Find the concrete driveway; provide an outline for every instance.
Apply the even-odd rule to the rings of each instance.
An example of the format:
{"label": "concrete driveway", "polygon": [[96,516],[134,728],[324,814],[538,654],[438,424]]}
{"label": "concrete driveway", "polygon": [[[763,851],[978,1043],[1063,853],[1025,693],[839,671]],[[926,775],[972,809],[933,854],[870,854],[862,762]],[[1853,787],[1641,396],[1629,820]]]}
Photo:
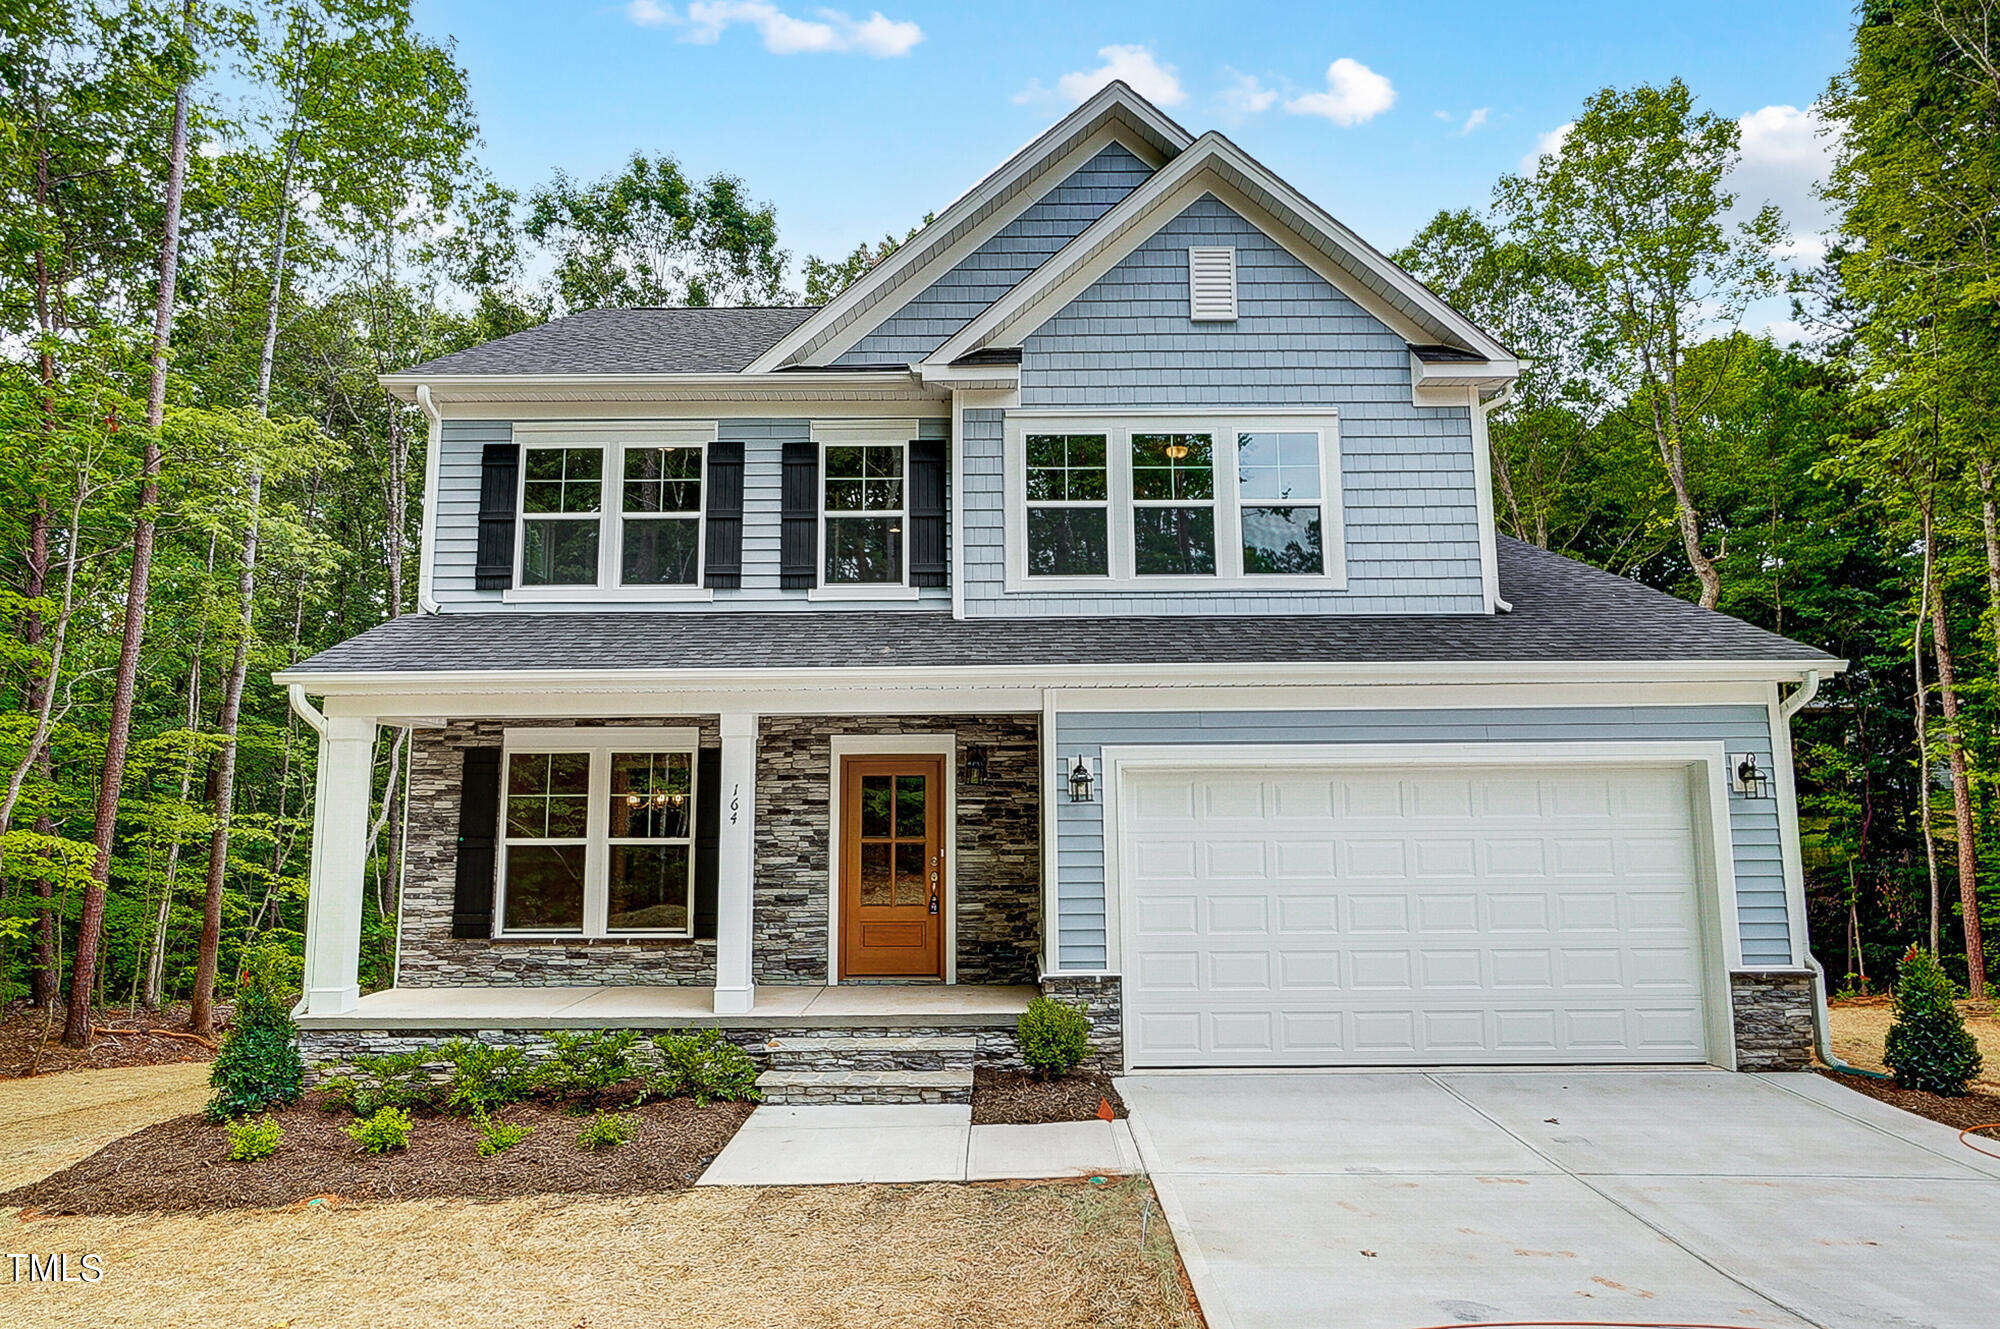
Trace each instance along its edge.
{"label": "concrete driveway", "polygon": [[1144,1163],[1153,1176],[1212,1329],[1402,1329],[1482,1321],[1668,1323],[1769,1327],[1985,1329],[1995,1323],[1991,1230],[2000,1205],[2000,1163],[1961,1146],[1954,1131],[1880,1104],[1815,1075],[1748,1075],[1693,1069],[1661,1071],[1153,1074],[1120,1080]]}

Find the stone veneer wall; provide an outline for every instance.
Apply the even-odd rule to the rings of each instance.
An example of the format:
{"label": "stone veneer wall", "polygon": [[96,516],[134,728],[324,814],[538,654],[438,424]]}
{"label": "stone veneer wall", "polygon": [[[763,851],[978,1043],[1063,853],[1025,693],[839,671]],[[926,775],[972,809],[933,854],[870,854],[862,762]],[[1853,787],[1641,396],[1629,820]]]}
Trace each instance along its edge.
{"label": "stone veneer wall", "polygon": [[406,874],[403,889],[397,985],[411,987],[482,986],[712,986],[716,944],[711,940],[583,940],[559,941],[455,939],[451,932],[463,748],[500,745],[504,728],[649,727],[699,727],[702,747],[719,746],[718,719],[712,716],[667,719],[550,721],[455,720],[442,729],[415,729],[412,734]]}
{"label": "stone veneer wall", "polygon": [[1123,1072],[1122,990],[1119,976],[1069,975],[1044,973],[1039,980],[1043,995],[1081,1008],[1091,1023],[1091,1044],[1096,1051],[1081,1064],[1086,1068],[1117,1074]]}
{"label": "stone veneer wall", "polygon": [[1731,995],[1739,1071],[1795,1071],[1809,1069],[1814,1059],[1813,980],[1809,973],[1738,972],[1731,975]]}
{"label": "stone veneer wall", "polygon": [[[952,897],[957,926],[957,982],[1022,985],[1034,982],[1040,945],[1040,779],[1039,716],[951,717],[768,717],[761,722],[758,755],[753,973],[758,983],[825,983],[829,950],[829,807],[833,736],[955,734],[958,748],[956,875]],[[962,758],[972,744],[988,749],[988,779],[980,786],[964,783]]]}

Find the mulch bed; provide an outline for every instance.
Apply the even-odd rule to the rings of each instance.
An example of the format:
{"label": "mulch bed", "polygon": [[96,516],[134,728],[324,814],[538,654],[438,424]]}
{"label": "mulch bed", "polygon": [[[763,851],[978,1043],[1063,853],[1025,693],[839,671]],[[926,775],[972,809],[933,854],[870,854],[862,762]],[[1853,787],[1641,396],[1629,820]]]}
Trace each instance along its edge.
{"label": "mulch bed", "polygon": [[971,1120],[974,1125],[1055,1123],[1098,1119],[1101,1102],[1108,1101],[1116,1119],[1128,1115],[1109,1075],[1081,1070],[1045,1083],[1024,1071],[999,1071],[983,1068],[975,1070]]}
{"label": "mulch bed", "polygon": [[[72,1070],[90,1070],[213,1060],[215,1050],[188,1037],[175,1037],[187,1030],[188,1012],[185,1004],[135,1014],[124,1007],[103,1009],[96,1013],[89,1047],[75,1051],[60,1044],[64,1013],[57,1009],[52,1021],[47,1011],[26,1002],[15,1002],[0,1010],[0,1079],[23,1078],[33,1066],[37,1076]],[[231,1008],[218,1004],[215,1017],[219,1029],[227,1023]]]}
{"label": "mulch bed", "polygon": [[2000,1122],[2000,1096],[1978,1093],[1949,1097],[1923,1091],[1899,1088],[1894,1080],[1879,1080],[1822,1069],[1818,1072],[1840,1084],[1883,1102],[1959,1130]]}
{"label": "mulch bed", "polygon": [[355,1120],[349,1112],[321,1110],[319,1093],[274,1116],[285,1132],[274,1156],[253,1162],[229,1162],[225,1130],[195,1114],[172,1119],[114,1142],[87,1159],[34,1184],[0,1195],[0,1204],[51,1214],[116,1214],[285,1206],[324,1196],[341,1200],[482,1199],[541,1194],[631,1194],[679,1190],[693,1183],[751,1113],[751,1103],[715,1103],[701,1108],[686,1099],[655,1101],[624,1110],[633,1120],[633,1138],[624,1144],[591,1153],[577,1146],[576,1135],[588,1118],[555,1103],[533,1101],[512,1105],[495,1114],[505,1122],[536,1127],[522,1142],[490,1158],[478,1157],[479,1127],[463,1117],[418,1116],[408,1149],[378,1155],[365,1153],[343,1130]]}

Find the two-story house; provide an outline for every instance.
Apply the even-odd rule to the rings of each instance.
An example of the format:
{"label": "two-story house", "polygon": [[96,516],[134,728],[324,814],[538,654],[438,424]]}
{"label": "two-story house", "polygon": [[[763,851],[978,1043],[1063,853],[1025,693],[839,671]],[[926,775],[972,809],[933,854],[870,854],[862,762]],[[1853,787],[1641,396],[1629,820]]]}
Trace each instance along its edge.
{"label": "two-story house", "polygon": [[[1495,533],[1485,419],[1519,369],[1510,351],[1219,133],[1195,137],[1116,83],[1024,147],[826,307],[604,310],[567,317],[386,378],[429,419],[419,612],[368,631],[278,675],[322,735],[304,1003],[309,1056],[420,1044],[471,1029],[531,1043],[553,1027],[720,1025],[771,1056],[774,1098],[963,1098],[973,1058],[1005,1059],[1015,1016],[1036,989],[1085,1004],[1110,1067],[1706,1062],[1747,1068],[1802,1064],[1810,1043],[1811,984],[1787,721],[1840,660]],[[395,987],[363,997],[356,984],[373,738],[381,725],[413,729]]]}

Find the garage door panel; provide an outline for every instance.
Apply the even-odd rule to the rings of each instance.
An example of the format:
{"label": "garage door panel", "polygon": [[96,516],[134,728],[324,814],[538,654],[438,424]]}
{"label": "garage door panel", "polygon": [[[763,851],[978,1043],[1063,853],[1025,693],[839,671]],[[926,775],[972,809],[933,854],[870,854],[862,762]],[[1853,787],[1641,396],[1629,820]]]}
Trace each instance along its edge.
{"label": "garage door panel", "polygon": [[[1647,770],[1316,771],[1310,769],[1127,775],[1121,801],[1129,942],[1126,1025],[1135,1065],[1459,1064],[1585,1061],[1697,1062],[1705,1056],[1699,919],[1688,799],[1679,773]],[[1159,810],[1157,825],[1135,811]]]}

